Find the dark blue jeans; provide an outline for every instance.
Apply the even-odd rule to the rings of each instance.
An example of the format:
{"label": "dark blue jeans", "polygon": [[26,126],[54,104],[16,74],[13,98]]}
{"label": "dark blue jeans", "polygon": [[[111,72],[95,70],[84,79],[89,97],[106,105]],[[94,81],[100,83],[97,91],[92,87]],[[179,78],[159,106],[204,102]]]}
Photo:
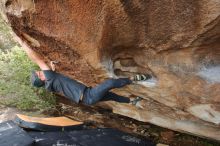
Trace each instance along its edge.
{"label": "dark blue jeans", "polygon": [[130,99],[126,97],[121,96],[109,91],[110,90],[114,88],[120,88],[124,86],[132,83],[132,81],[130,79],[126,78],[120,78],[118,79],[109,79],[105,81],[97,86],[92,88],[90,87],[89,87],[85,90],[84,95],[82,102],[87,105],[91,105],[97,103],[98,101],[102,101],[113,100],[118,102],[129,103],[130,101]]}

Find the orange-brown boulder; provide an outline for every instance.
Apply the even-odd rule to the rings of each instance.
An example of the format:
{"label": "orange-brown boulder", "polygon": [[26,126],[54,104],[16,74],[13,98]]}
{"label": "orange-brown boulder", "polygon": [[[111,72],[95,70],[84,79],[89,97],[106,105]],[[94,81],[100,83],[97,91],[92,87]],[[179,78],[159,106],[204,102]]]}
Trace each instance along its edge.
{"label": "orange-brown boulder", "polygon": [[138,73],[150,74],[152,78],[144,82],[140,82],[114,91],[122,95],[129,97],[139,96],[145,99],[136,106],[110,102],[104,103],[113,109],[113,112],[133,118],[141,121],[148,122],[164,127],[179,131],[183,131],[204,137],[220,140],[220,0],[196,0],[192,1],[174,0],[134,0],[130,1],[124,0],[38,0],[3,0],[0,2],[1,13],[11,26],[14,32],[24,40],[28,42],[29,46],[42,55],[47,63],[51,60],[57,60],[61,62],[58,71],[70,76],[90,86],[93,86],[107,78],[112,77],[122,77],[131,76]]}

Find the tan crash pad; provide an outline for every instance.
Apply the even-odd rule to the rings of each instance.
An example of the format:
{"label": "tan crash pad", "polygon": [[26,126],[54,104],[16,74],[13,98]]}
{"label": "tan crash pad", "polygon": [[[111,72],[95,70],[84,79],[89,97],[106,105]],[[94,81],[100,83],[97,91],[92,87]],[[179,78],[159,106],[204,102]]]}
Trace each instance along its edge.
{"label": "tan crash pad", "polygon": [[69,126],[80,125],[84,123],[77,121],[75,121],[66,117],[54,117],[48,118],[34,117],[18,114],[17,113],[17,117],[24,121],[29,122],[42,124],[46,125],[55,126],[63,126],[61,127]]}

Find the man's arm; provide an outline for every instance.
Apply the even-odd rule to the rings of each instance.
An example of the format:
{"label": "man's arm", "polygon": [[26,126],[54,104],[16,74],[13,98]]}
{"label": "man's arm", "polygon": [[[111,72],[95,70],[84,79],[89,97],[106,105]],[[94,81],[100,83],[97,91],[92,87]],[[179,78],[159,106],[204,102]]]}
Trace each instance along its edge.
{"label": "man's arm", "polygon": [[30,59],[38,65],[41,69],[42,70],[50,70],[50,68],[43,60],[40,55],[29,47],[28,47],[27,43],[21,40],[18,36],[14,35],[14,39],[18,41],[16,42],[19,42],[22,47],[25,51]]}

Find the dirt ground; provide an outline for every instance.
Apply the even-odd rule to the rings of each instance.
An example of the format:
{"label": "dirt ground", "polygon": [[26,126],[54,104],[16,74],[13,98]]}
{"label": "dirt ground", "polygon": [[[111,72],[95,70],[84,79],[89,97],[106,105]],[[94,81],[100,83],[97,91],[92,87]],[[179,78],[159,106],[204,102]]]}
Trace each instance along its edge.
{"label": "dirt ground", "polygon": [[17,109],[8,107],[0,107],[0,123],[1,123],[8,120],[13,120],[15,117],[17,112],[18,114],[19,112]]}

